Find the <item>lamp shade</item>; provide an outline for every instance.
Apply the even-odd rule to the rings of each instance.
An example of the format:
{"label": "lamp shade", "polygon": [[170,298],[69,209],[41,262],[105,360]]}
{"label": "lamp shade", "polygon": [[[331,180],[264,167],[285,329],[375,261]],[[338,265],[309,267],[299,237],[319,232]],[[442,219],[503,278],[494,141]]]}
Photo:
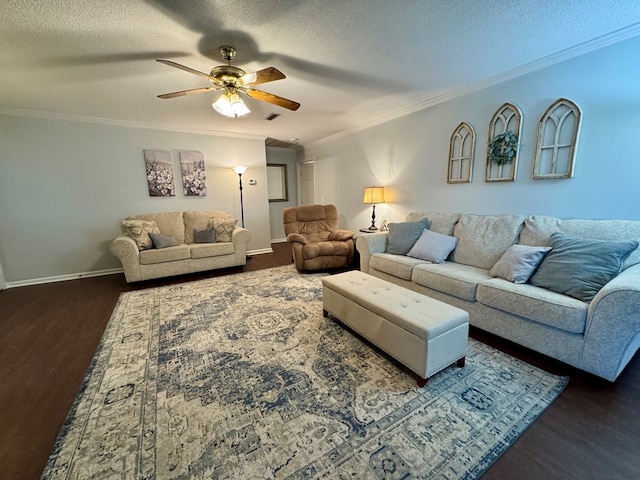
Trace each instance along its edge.
{"label": "lamp shade", "polygon": [[237,93],[232,91],[227,91],[221,95],[217,101],[212,104],[213,108],[219,113],[228,117],[236,117],[244,115],[251,112]]}
{"label": "lamp shade", "polygon": [[233,167],[233,169],[236,174],[241,175],[245,173],[248,167],[246,166],[237,166]]}
{"label": "lamp shade", "polygon": [[365,187],[364,192],[364,196],[363,203],[368,204],[374,204],[385,203],[384,192],[384,187],[370,186],[372,187]]}

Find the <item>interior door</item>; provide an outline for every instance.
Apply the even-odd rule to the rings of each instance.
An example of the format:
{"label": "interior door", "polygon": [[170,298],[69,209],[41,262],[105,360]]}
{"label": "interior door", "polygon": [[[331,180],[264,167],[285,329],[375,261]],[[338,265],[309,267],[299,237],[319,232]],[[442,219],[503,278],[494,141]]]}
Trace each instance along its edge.
{"label": "interior door", "polygon": [[299,187],[299,205],[310,205],[314,204],[314,188],[315,182],[314,163],[312,159],[311,161],[306,161],[300,164],[298,169]]}

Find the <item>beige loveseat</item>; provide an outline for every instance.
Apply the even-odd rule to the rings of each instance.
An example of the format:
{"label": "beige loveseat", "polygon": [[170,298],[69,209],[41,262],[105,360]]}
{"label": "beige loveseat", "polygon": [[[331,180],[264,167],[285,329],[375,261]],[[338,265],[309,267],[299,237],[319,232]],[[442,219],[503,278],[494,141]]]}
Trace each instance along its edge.
{"label": "beige loveseat", "polygon": [[111,242],[110,250],[122,263],[126,281],[132,282],[222,268],[245,265],[247,246],[251,238],[249,230],[235,226],[230,234],[230,241],[219,241],[200,243],[194,242],[194,231],[206,230],[212,223],[213,219],[226,220],[230,219],[230,212],[218,211],[187,211],[179,212],[146,214],[129,217],[125,220],[140,220],[157,225],[157,230],[161,235],[175,238],[177,245],[164,248],[153,248],[153,244],[141,248],[131,234],[123,233]]}
{"label": "beige loveseat", "polygon": [[[630,254],[621,258],[621,271],[596,292],[593,298],[586,301],[533,284],[531,280],[519,283],[491,275],[493,268],[512,245],[544,246],[553,244],[553,238],[560,234],[566,239],[596,239],[611,242],[626,241],[632,245],[640,239],[640,221],[564,219],[549,216],[501,215],[479,215],[432,212],[417,212],[407,215],[407,223],[427,218],[430,231],[457,238],[457,244],[444,263],[434,263],[407,255],[387,252],[389,234],[379,233],[358,236],[357,243],[362,271],[453,305],[469,312],[471,325],[509,340],[611,381],[615,380],[640,347],[640,248],[632,249]],[[552,276],[560,278],[567,273],[571,261],[559,262]],[[545,260],[552,258],[550,249],[534,272],[532,279],[541,271]],[[578,265],[574,278],[589,270],[589,265]]]}

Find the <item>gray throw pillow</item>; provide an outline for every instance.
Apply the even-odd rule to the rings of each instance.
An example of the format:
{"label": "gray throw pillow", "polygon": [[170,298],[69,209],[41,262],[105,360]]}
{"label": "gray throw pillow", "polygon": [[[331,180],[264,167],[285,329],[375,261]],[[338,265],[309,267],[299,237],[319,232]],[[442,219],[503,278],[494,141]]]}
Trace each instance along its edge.
{"label": "gray throw pillow", "polygon": [[505,279],[515,283],[526,283],[545,256],[551,249],[551,247],[530,246],[517,244],[509,247],[498,261],[489,272],[491,276]]}
{"label": "gray throw pillow", "polygon": [[426,218],[419,221],[411,222],[390,223],[388,226],[388,236],[386,253],[405,255],[409,252],[424,230],[429,228],[430,222]]}
{"label": "gray throw pillow", "polygon": [[458,239],[455,237],[442,234],[425,229],[416,242],[407,254],[410,257],[416,258],[429,261],[433,263],[442,264],[457,245]]}
{"label": "gray throw pillow", "polygon": [[216,241],[215,229],[211,226],[210,228],[199,230],[194,229],[193,234],[195,243],[215,243]]}
{"label": "gray throw pillow", "polygon": [[172,236],[167,236],[156,233],[148,233],[153,243],[154,248],[159,249],[165,248],[173,246],[177,246],[178,244],[177,240]]}
{"label": "gray throw pillow", "polygon": [[531,278],[531,284],[565,294],[586,302],[590,302],[600,289],[619,273],[625,260],[638,246],[638,241],[607,241],[569,237],[559,233],[552,233],[549,244],[552,249],[545,257],[535,273]]}

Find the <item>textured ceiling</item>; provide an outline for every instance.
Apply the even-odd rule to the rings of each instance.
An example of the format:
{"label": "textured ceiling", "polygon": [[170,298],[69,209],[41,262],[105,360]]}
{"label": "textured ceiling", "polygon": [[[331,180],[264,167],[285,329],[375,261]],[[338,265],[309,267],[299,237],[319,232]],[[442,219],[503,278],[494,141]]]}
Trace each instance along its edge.
{"label": "textured ceiling", "polygon": [[[204,1],[164,0],[3,0],[0,4],[0,109],[7,112],[13,109],[96,118],[111,121],[184,130],[239,133],[269,137],[284,141],[297,137],[302,145],[341,131],[361,128],[528,68],[560,52],[570,55],[640,33],[640,2],[633,0],[352,0]],[[208,86],[207,80],[153,61],[157,58],[168,59],[205,72],[224,62],[217,49],[222,45],[232,45],[238,52],[234,64],[250,72],[272,65],[288,75],[286,79],[261,85],[261,89],[302,103],[297,113],[249,98],[245,101],[253,113],[236,120],[217,115],[210,105],[217,93],[207,93],[164,100],[156,98],[158,94]],[[270,123],[264,118],[272,112],[282,114]]]}

